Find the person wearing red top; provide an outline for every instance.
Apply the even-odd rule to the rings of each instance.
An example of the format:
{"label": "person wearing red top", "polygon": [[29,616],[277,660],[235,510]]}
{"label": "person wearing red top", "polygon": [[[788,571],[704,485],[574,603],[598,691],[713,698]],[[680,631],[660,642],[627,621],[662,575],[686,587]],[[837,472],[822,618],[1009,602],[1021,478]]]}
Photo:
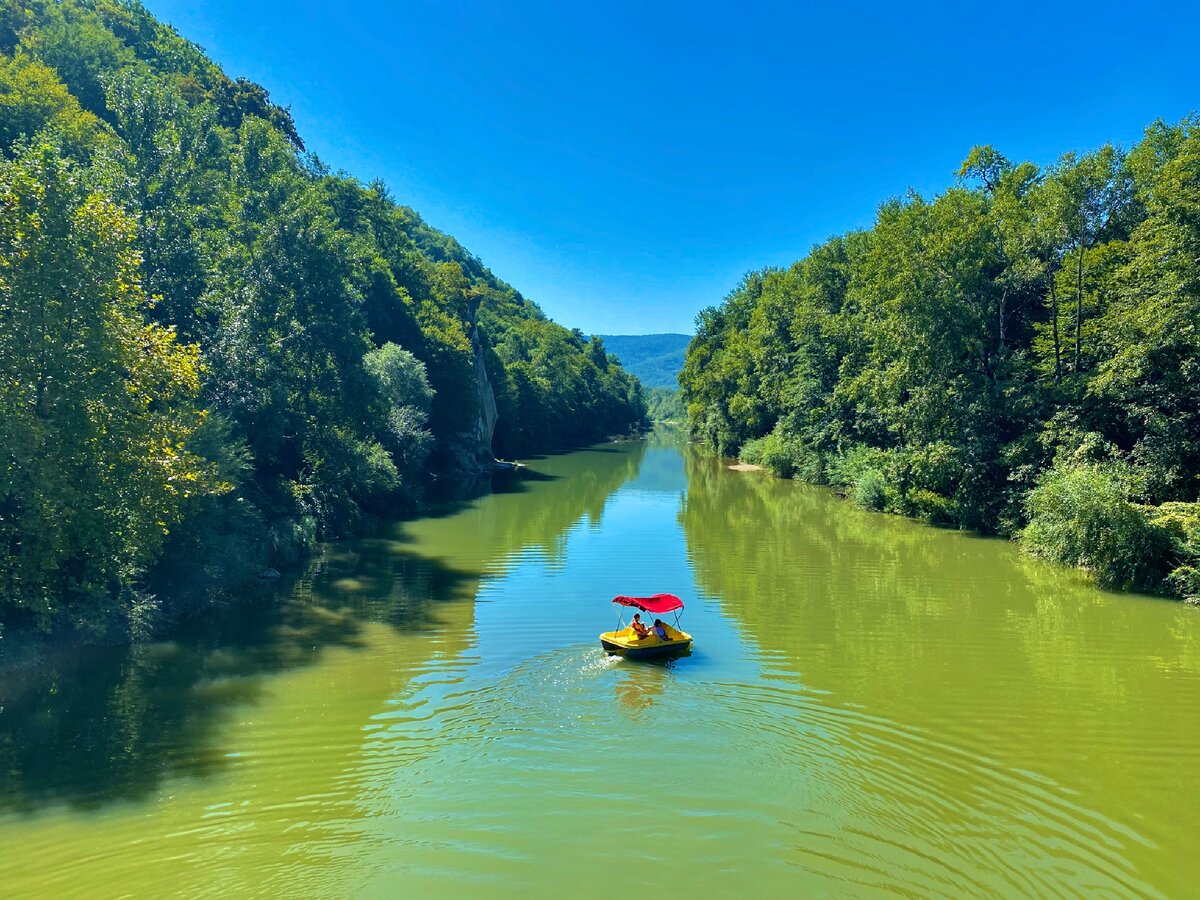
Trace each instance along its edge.
{"label": "person wearing red top", "polygon": [[635,613],[631,623],[631,627],[639,639],[649,635],[649,629],[640,621],[640,614]]}

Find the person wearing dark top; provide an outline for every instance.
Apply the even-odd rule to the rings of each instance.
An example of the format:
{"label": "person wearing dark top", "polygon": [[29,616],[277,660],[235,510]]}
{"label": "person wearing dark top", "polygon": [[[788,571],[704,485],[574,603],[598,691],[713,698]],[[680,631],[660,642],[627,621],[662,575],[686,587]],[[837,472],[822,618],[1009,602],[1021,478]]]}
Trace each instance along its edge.
{"label": "person wearing dark top", "polygon": [[664,624],[661,619],[656,619],[653,625],[653,631],[660,640],[666,641],[670,640]]}

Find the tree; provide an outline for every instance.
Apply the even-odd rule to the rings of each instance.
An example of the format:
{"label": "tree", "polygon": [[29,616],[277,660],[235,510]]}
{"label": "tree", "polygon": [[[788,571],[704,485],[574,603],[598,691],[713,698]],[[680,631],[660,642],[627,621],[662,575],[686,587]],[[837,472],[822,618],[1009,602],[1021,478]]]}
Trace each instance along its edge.
{"label": "tree", "polygon": [[[258,84],[228,77],[203,52],[137,4],[120,0],[42,0],[0,7],[0,157],[6,164],[7,291],[0,303],[4,480],[0,494],[0,556],[21,616],[54,622],[132,618],[134,596],[185,580],[208,593],[257,566],[289,564],[321,538],[345,535],[418,493],[434,441],[440,467],[479,465],[490,458],[487,377],[504,412],[494,440],[522,452],[591,440],[641,421],[646,409],[637,382],[590,342],[554,323],[452,238],[430,227],[377,183],[365,186],[306,155],[292,119]],[[188,559],[162,563],[165,529],[173,553]],[[0,584],[0,617],[16,614]],[[56,147],[47,158],[28,147]]]}
{"label": "tree", "polygon": [[[680,379],[692,432],[722,453],[736,453],[782,474],[840,485],[863,506],[978,530],[1019,534],[1028,549],[1097,571],[1103,583],[1193,595],[1196,589],[1200,439],[1200,153],[1195,119],[1175,127],[1157,123],[1128,155],[1110,146],[1083,156],[1068,155],[1048,169],[1011,161],[992,146],[974,147],[958,171],[959,183],[931,200],[912,194],[882,203],[872,229],[823,243],[790,268],[750,273],[720,306],[701,312]],[[1064,336],[1061,298],[1074,299]]]}
{"label": "tree", "polygon": [[1051,200],[1068,246],[1063,255],[1073,255],[1075,260],[1074,374],[1080,374],[1082,363],[1083,298],[1085,252],[1112,229],[1120,226],[1131,197],[1131,181],[1124,165],[1124,154],[1108,144],[1095,153],[1080,157],[1069,154],[1063,157],[1055,168],[1051,186]]}
{"label": "tree", "polygon": [[60,615],[102,628],[114,613],[134,602],[130,589],[182,515],[189,497],[221,490],[202,460],[185,448],[204,416],[193,403],[198,390],[198,348],[177,343],[173,330],[144,320],[150,301],[141,287],[133,221],[105,198],[87,192],[77,170],[53,148],[40,144],[0,167],[0,577],[8,603],[46,627]]}
{"label": "tree", "polygon": [[392,343],[385,343],[382,347],[369,351],[363,362],[368,374],[375,383],[385,406],[387,427],[384,445],[389,449],[401,469],[401,478],[411,486],[419,480],[421,470],[431,448],[432,436],[425,428],[428,418],[434,393],[428,382],[425,365],[411,353]]}

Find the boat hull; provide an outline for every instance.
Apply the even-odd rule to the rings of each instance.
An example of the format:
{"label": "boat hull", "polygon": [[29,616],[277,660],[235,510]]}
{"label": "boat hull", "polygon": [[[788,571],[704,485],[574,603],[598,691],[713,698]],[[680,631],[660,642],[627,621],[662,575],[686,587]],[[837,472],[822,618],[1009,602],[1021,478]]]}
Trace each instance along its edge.
{"label": "boat hull", "polygon": [[618,655],[633,659],[659,657],[676,654],[689,649],[692,642],[691,635],[668,627],[669,639],[664,641],[652,636],[638,639],[630,628],[615,632],[605,632],[599,636],[602,647],[609,655]]}

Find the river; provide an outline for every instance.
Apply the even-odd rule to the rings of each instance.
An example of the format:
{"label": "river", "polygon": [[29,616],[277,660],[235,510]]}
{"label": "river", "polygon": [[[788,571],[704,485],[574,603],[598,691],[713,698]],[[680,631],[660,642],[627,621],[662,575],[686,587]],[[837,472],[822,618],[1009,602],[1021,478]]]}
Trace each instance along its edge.
{"label": "river", "polygon": [[[0,893],[7,897],[318,896],[987,896],[1184,896],[1199,885],[1200,610],[1157,599],[1100,592],[1073,573],[1025,558],[1011,545],[858,510],[825,490],[728,468],[710,453],[663,437],[539,459],[483,496],[440,503],[427,517],[390,524],[376,538],[327,546],[298,579],[267,587],[163,642],[69,654],[0,678]],[[613,594],[677,592],[695,651],[665,666],[606,658],[595,636],[615,623]]]}

